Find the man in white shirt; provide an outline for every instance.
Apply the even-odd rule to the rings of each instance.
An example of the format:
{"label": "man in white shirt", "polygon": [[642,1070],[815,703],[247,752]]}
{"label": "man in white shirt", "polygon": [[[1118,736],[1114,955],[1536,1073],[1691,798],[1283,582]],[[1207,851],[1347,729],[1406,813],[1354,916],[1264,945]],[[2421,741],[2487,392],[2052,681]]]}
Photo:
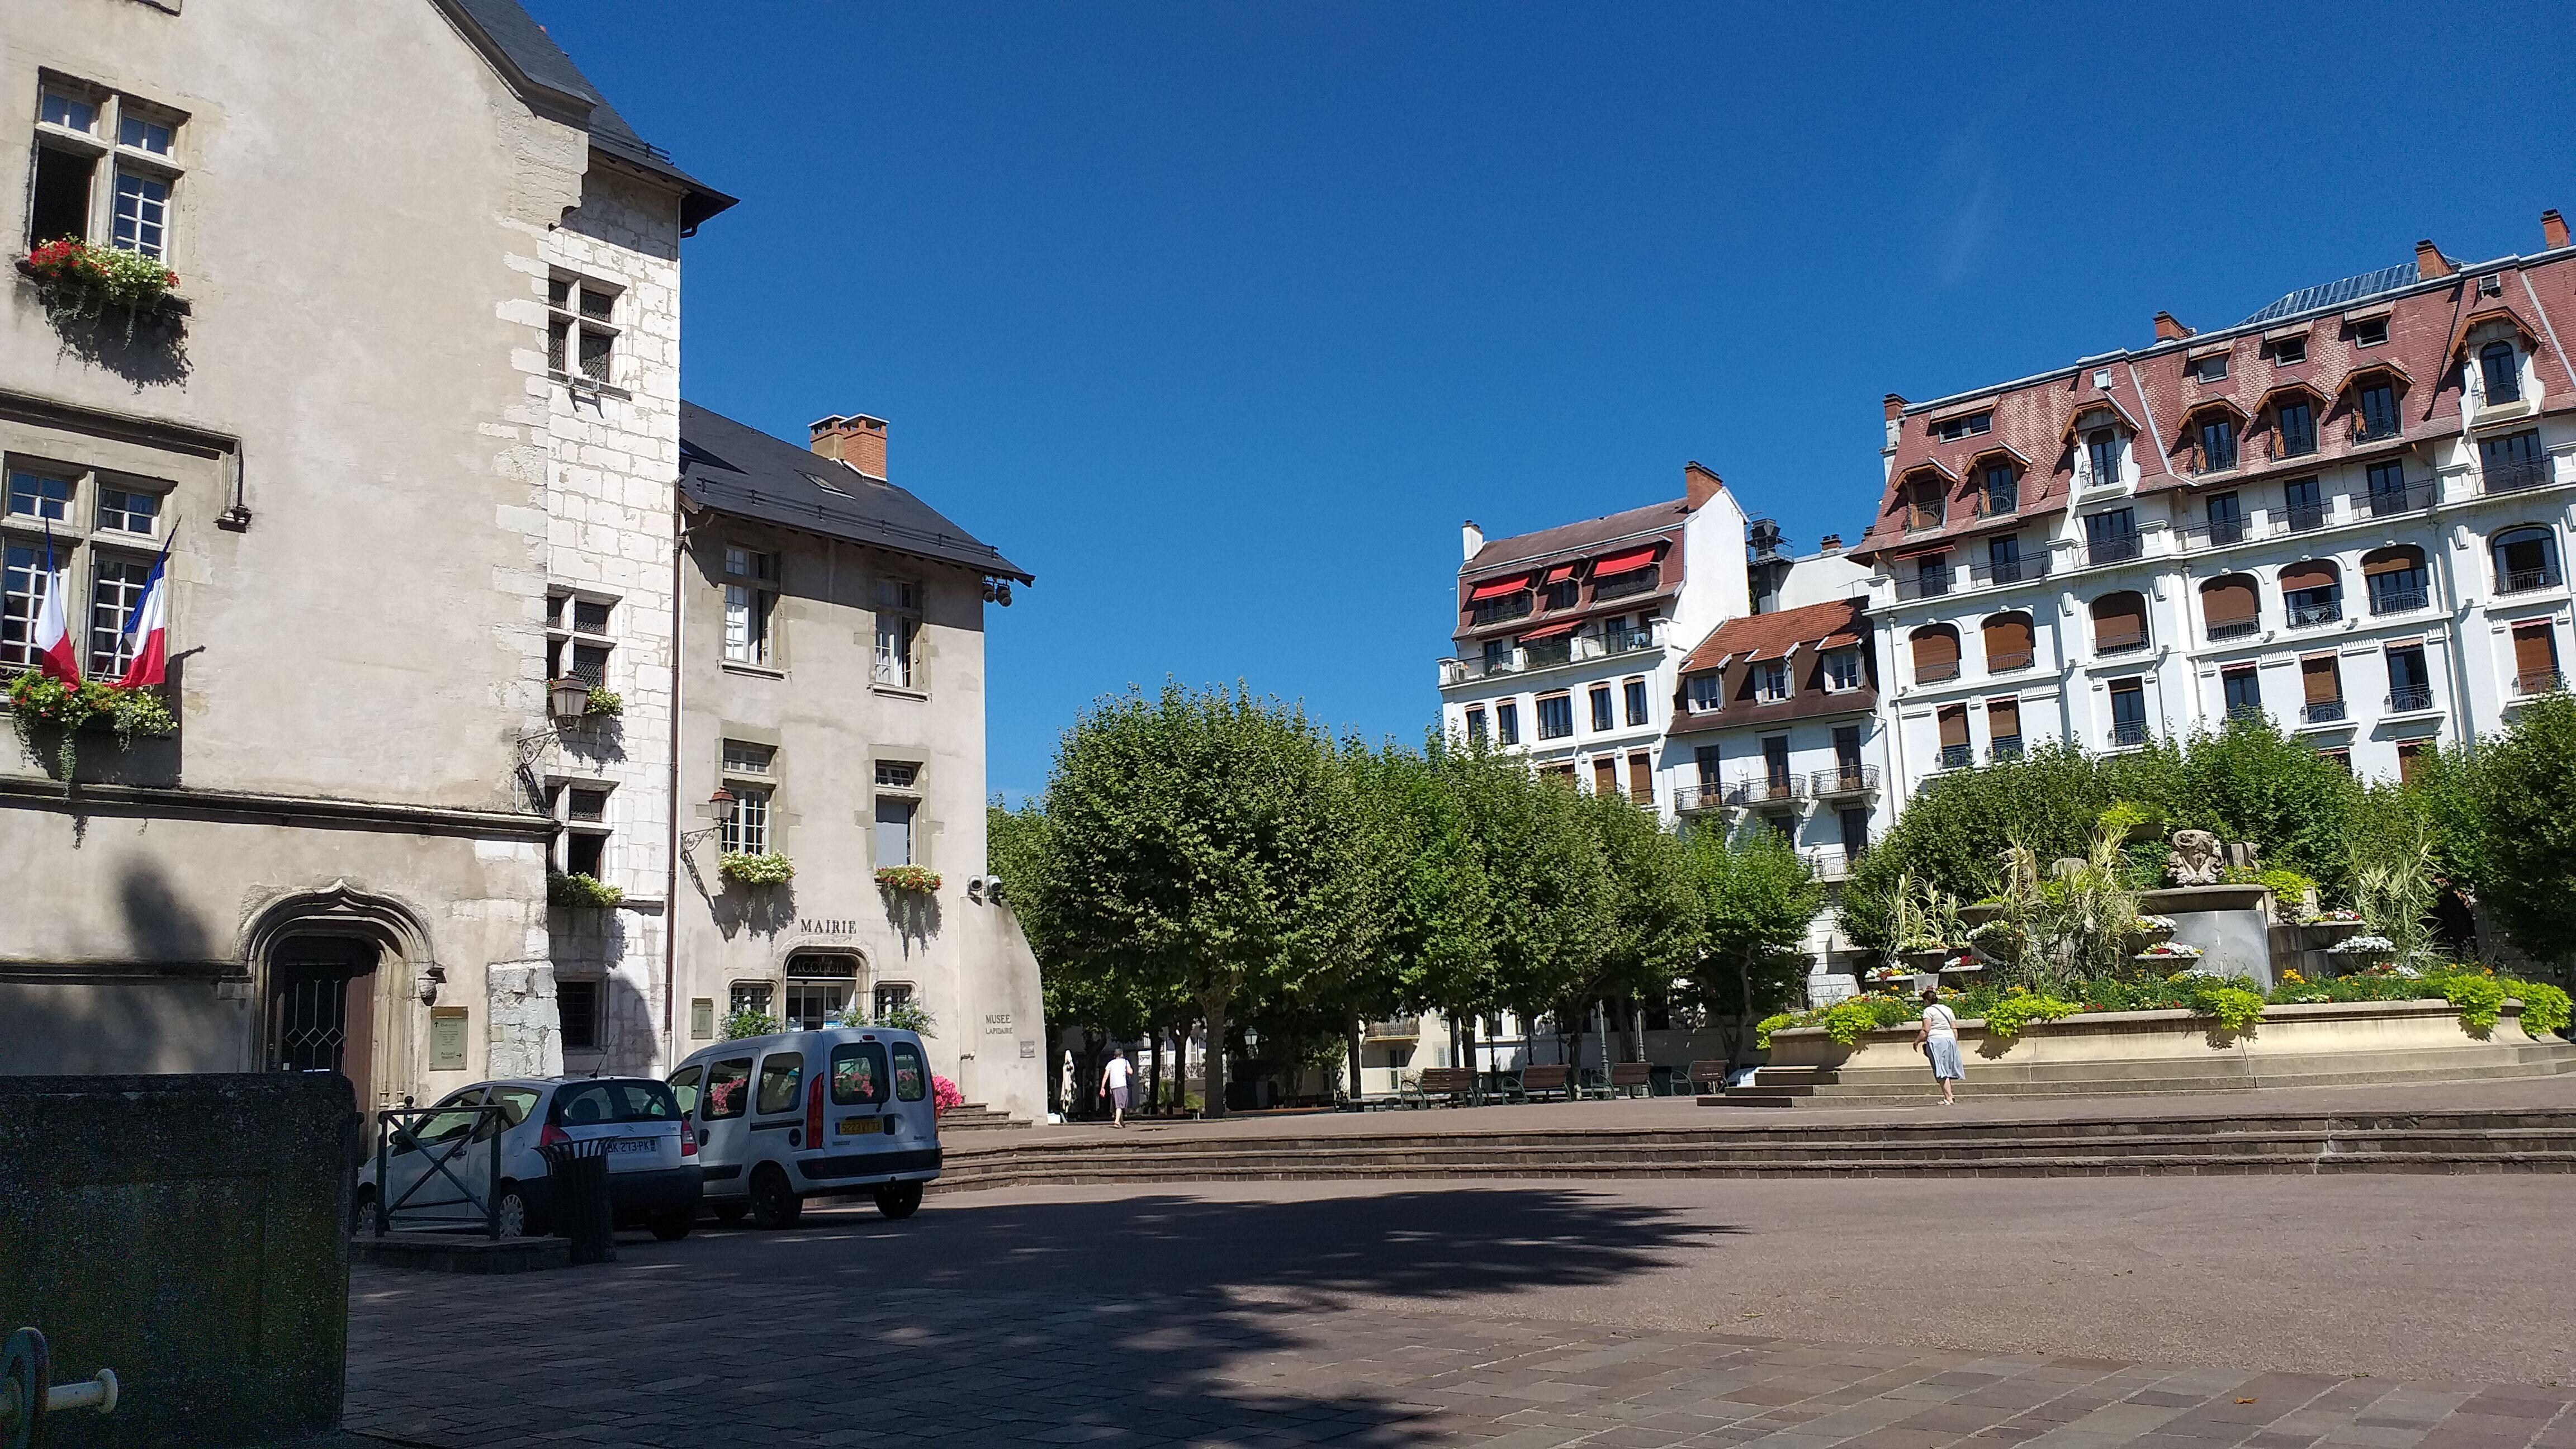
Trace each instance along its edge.
{"label": "man in white shirt", "polygon": [[1124,1055],[1123,1048],[1113,1048],[1113,1053],[1103,1072],[1101,1092],[1111,1102],[1113,1109],[1113,1127],[1123,1127],[1123,1114],[1129,1102],[1132,1067]]}

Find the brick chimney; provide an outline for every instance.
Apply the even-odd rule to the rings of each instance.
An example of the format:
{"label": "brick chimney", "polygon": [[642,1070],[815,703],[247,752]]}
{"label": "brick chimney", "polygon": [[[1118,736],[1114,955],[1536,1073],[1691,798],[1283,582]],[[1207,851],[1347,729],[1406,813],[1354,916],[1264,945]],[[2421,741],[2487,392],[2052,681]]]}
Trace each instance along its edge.
{"label": "brick chimney", "polygon": [[880,480],[887,480],[887,424],[885,420],[864,415],[845,417],[834,415],[810,423],[810,448],[816,454],[844,462],[863,475]]}
{"label": "brick chimney", "polygon": [[1839,533],[1827,533],[1821,539],[1819,547],[1822,554],[1829,555],[1839,555],[1844,547],[1844,541]]}
{"label": "brick chimney", "polygon": [[2195,329],[2183,325],[2169,312],[2160,310],[2153,318],[2156,338],[2159,342],[2179,340],[2194,335]]}
{"label": "brick chimney", "polygon": [[2567,223],[2559,211],[2553,208],[2544,211],[2540,216],[2545,248],[2552,250],[2564,248],[2570,245],[2570,231]]}
{"label": "brick chimney", "polygon": [[1472,520],[1467,520],[1462,525],[1462,547],[1464,560],[1471,561],[1482,550],[1486,538],[1479,525]]}
{"label": "brick chimney", "polygon": [[2456,270],[2430,239],[2425,239],[2416,242],[2416,258],[2420,279],[2431,279],[2451,275]]}
{"label": "brick chimney", "polygon": [[1724,486],[1718,474],[1695,460],[1685,463],[1685,506],[1695,512],[1723,490]]}
{"label": "brick chimney", "polygon": [[1884,416],[1885,420],[1892,423],[1900,418],[1907,404],[1906,400],[1900,395],[1891,392],[1885,395],[1883,400]]}

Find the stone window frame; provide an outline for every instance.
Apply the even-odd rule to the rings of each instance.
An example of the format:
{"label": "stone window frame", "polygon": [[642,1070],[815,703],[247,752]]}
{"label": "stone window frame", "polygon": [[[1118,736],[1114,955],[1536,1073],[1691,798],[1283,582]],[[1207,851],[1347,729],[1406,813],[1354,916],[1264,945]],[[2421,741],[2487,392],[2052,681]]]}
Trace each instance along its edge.
{"label": "stone window frame", "polygon": [[[599,688],[614,688],[610,678],[617,642],[611,630],[623,596],[558,585],[549,590],[546,615],[547,653],[546,676],[549,681],[561,678],[579,678]],[[583,669],[585,651],[597,651],[597,678],[591,678]],[[596,629],[585,627],[584,606],[603,610]]]}
{"label": "stone window frame", "polygon": [[[21,563],[0,565],[0,611],[17,637],[0,636],[0,671],[33,666],[29,636],[44,593],[38,586],[49,531],[57,576],[67,585],[63,611],[66,627],[73,631],[85,676],[120,674],[128,662],[120,629],[112,655],[97,653],[96,615],[109,590],[114,589],[127,619],[142,586],[135,567],[145,576],[167,535],[174,481],[12,449],[0,457],[0,560],[13,550],[26,551]],[[99,498],[108,488],[156,498],[150,533],[99,526]],[[14,512],[22,475],[65,484],[59,519],[46,512],[40,502],[33,512]]]}
{"label": "stone window frame", "polygon": [[[38,110],[31,122],[29,194],[25,221],[27,250],[58,238],[35,236],[39,162],[46,151],[80,157],[90,168],[81,241],[92,246],[115,246],[120,183],[127,174],[160,182],[157,247],[129,247],[175,270],[179,189],[187,173],[180,154],[190,115],[174,107],[59,71],[38,70]],[[47,118],[49,98],[60,97],[91,108],[90,125],[85,131]],[[157,151],[146,144],[128,143],[128,124],[161,130],[165,146]]]}
{"label": "stone window frame", "polygon": [[[596,841],[599,853],[590,870],[582,872],[604,881],[608,880],[610,850],[615,831],[617,781],[603,777],[549,774],[543,787],[547,812],[561,828],[548,848],[549,869],[573,874],[577,864],[572,848],[574,840]],[[588,816],[577,810],[577,794],[597,794],[600,798],[598,814]]]}
{"label": "stone window frame", "polygon": [[[729,540],[720,543],[718,578],[720,596],[720,651],[725,667],[761,671],[778,671],[782,655],[778,604],[783,592],[784,556],[777,550],[760,548],[749,543]],[[738,646],[733,636],[736,590],[744,595],[746,625],[744,642]],[[763,559],[770,565],[765,574],[758,566]]]}
{"label": "stone window frame", "polygon": [[[785,853],[786,817],[781,805],[786,779],[785,754],[774,732],[725,722],[717,732],[715,767],[719,784],[734,797],[715,817],[720,851],[731,852],[754,846],[745,853]],[[750,762],[754,751],[767,752],[764,765]]]}
{"label": "stone window frame", "polygon": [[[596,1056],[606,1051],[606,1016],[607,982],[604,976],[581,975],[557,978],[558,1018],[562,1049],[566,1055]],[[571,1028],[571,1013],[566,1007],[568,987],[590,987],[590,1000],[586,1023],[588,1038],[586,1043],[576,1045]]]}
{"label": "stone window frame", "polygon": [[923,645],[926,634],[925,607],[926,585],[922,579],[910,575],[884,574],[874,579],[870,597],[873,620],[871,663],[872,686],[879,691],[908,696],[924,696],[929,692]]}
{"label": "stone window frame", "polygon": [[[549,270],[546,295],[548,375],[571,386],[615,391],[622,396],[630,395],[618,380],[625,328],[618,316],[627,291],[626,283],[558,267]],[[595,371],[591,351],[596,342],[598,348]],[[592,298],[600,300],[597,311],[591,306]]]}
{"label": "stone window frame", "polygon": [[[924,758],[895,759],[871,755],[869,762],[870,776],[868,805],[866,815],[868,857],[874,869],[906,864],[932,868],[933,823],[925,818],[931,763]],[[879,858],[878,831],[878,807],[881,799],[902,800],[911,807],[906,826],[910,860],[892,863]],[[901,779],[890,776],[893,771],[909,772]]]}

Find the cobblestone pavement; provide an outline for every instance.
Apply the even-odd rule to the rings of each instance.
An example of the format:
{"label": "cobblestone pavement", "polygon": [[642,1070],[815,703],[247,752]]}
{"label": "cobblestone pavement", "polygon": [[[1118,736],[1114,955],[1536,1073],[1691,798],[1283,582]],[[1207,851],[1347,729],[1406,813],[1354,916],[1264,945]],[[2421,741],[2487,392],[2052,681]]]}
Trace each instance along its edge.
{"label": "cobblestone pavement", "polygon": [[[2008,1253],[1986,1267],[1861,1237],[1847,1251],[1878,1263],[1875,1319],[1895,1348],[1747,1337],[1739,1306],[1690,1273],[1741,1255],[1811,1251],[1787,1223],[1839,1234],[1899,1211],[1956,1218],[1984,1204],[1975,1230],[2008,1241],[2017,1218],[2134,1210],[2140,1183],[1947,1185],[1978,1197],[1901,1195],[1908,1184],[1815,1184],[1812,1196],[1720,1184],[1498,1185],[1456,1189],[1278,1184],[1219,1192],[955,1194],[898,1226],[865,1211],[817,1213],[789,1234],[708,1231],[679,1245],[627,1239],[614,1266],[492,1279],[361,1268],[353,1284],[349,1428],[410,1445],[1287,1444],[1557,1446],[1765,1445],[1767,1449],[1895,1449],[2027,1445],[2048,1449],[2576,1449],[2576,1389],[2064,1356],[2120,1336],[2160,1295],[2109,1279],[2062,1318],[2069,1350],[2001,1353],[1974,1343],[2012,1326],[1943,1321],[1944,1282],[2015,1273]],[[2314,1366],[2410,1360],[2373,1342],[2488,1316],[2528,1338],[2496,1363],[2539,1364],[2564,1331],[2465,1285],[2455,1299],[2374,1318],[2370,1304],[2393,1284],[2368,1277],[2319,1291]],[[2374,1197],[2301,1178],[2311,1240],[2350,1220],[2355,1244],[2409,1231],[2392,1191],[2411,1190],[2472,1220],[2546,1210],[2545,1199],[2495,1194],[2529,1184],[2410,1178]],[[2178,1291],[2225,1294],[2228,1262],[2211,1258]],[[2276,1199],[2203,1197],[2209,1216],[2283,1209]],[[2484,1252],[2467,1232],[2432,1255],[2452,1262]]]}

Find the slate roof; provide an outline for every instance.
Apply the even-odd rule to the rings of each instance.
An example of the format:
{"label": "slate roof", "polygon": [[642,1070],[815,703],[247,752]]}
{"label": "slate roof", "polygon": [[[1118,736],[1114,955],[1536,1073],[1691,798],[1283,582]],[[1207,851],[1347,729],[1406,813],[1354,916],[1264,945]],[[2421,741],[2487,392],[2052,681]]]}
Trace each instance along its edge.
{"label": "slate roof", "polygon": [[681,218],[684,233],[736,203],[737,199],[706,185],[674,165],[668,153],[639,136],[570,58],[516,0],[444,0],[453,13],[478,30],[498,56],[523,79],[574,104],[595,146],[621,160],[685,187]]}
{"label": "slate roof", "polygon": [[681,406],[681,487],[687,499],[697,506],[975,570],[994,577],[1034,583],[1032,576],[904,489],[865,476],[840,463],[684,400]]}
{"label": "slate roof", "polygon": [[1540,560],[1582,551],[1610,541],[1679,527],[1689,519],[1691,511],[1686,499],[1674,500],[1525,534],[1490,540],[1461,569],[1462,579],[1509,564]]}
{"label": "slate roof", "polygon": [[1794,644],[1812,650],[1862,643],[1870,632],[1864,617],[1865,599],[1845,599],[1769,613],[1743,616],[1724,622],[1693,650],[1681,667],[1683,673],[1702,672],[1733,656],[1746,662],[1780,657]]}

